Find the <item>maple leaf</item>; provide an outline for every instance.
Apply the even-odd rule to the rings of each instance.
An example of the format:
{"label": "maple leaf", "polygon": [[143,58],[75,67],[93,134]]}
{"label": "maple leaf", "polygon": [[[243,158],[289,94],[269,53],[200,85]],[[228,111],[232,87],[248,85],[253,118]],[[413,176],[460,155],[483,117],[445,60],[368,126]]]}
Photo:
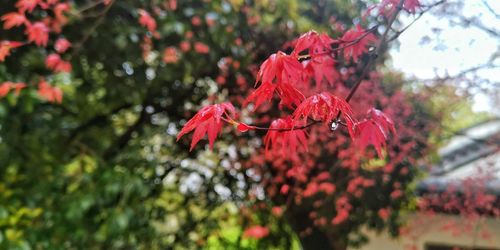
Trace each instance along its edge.
{"label": "maple leaf", "polygon": [[416,9],[420,7],[421,7],[420,1],[418,0],[405,0],[404,5],[403,4],[404,9],[408,11],[408,12],[413,14],[416,13]]}
{"label": "maple leaf", "polygon": [[55,5],[54,9],[55,21],[56,21],[54,25],[56,26],[58,30],[68,22],[68,18],[65,15],[65,13],[67,13],[71,10],[71,6],[69,3],[65,2],[63,3],[59,3]]}
{"label": "maple leaf", "polygon": [[10,92],[12,85],[12,83],[10,82],[5,82],[1,84],[0,85],[0,97],[4,97],[5,96]]}
{"label": "maple leaf", "polygon": [[138,11],[140,16],[139,21],[139,22],[142,26],[147,28],[151,33],[155,33],[157,27],[157,23],[156,22],[151,16],[148,12],[142,9],[139,9]]}
{"label": "maple leaf", "polygon": [[49,28],[42,22],[35,22],[37,23],[29,24],[27,26],[26,33],[28,36],[28,41],[33,42],[37,45],[40,46],[46,47],[48,41],[49,35]]}
{"label": "maple leaf", "polygon": [[276,85],[269,82],[263,82],[258,88],[249,95],[245,101],[244,105],[246,106],[248,103],[253,102],[255,105],[254,110],[255,110],[263,103],[272,99],[274,92],[276,88]]}
{"label": "maple leaf", "polygon": [[12,87],[10,88],[13,88],[15,90],[15,94],[18,95],[19,95],[20,91],[27,86],[25,83],[21,82],[16,82],[18,83],[12,83]]}
{"label": "maple leaf", "polygon": [[257,75],[256,82],[257,84],[259,81],[273,83],[275,79],[278,84],[284,81],[293,83],[298,82],[301,78],[301,73],[303,69],[301,63],[296,59],[298,58],[285,54],[284,52],[278,51],[277,53],[273,54],[267,59],[263,63],[260,67]]}
{"label": "maple leaf", "polygon": [[327,34],[323,33],[319,34],[314,31],[309,31],[298,38],[295,43],[294,49],[292,55],[296,56],[300,54],[300,52],[307,50],[309,51],[309,56],[314,57],[320,55],[324,55],[331,50],[331,44],[338,42],[334,39],[330,38]]}
{"label": "maple leaf", "polygon": [[184,135],[194,130],[193,138],[190,147],[190,151],[194,148],[199,141],[203,138],[205,134],[208,134],[210,149],[213,149],[213,145],[217,136],[221,132],[222,126],[223,116],[226,116],[226,119],[232,120],[232,116],[234,116],[235,112],[235,107],[230,103],[226,102],[224,103],[211,105],[203,107],[198,113],[187,122],[179,133],[177,137],[177,141]]}
{"label": "maple leaf", "polygon": [[391,119],[386,116],[382,111],[373,108],[368,111],[367,116],[364,120],[360,122],[355,124],[355,131],[356,143],[361,150],[363,150],[369,145],[373,145],[377,152],[379,158],[383,158],[382,149],[386,147],[386,141],[388,137],[388,133],[391,132],[395,135],[395,128],[393,123]]}
{"label": "maple leaf", "polygon": [[265,227],[259,225],[255,225],[257,226],[252,226],[246,229],[245,230],[243,233],[243,237],[248,238],[260,239],[267,236],[269,233],[269,229],[266,227]]}
{"label": "maple leaf", "polygon": [[[302,129],[298,129],[288,130],[295,127],[303,126],[303,122],[298,121],[294,121],[290,116],[286,116],[288,117],[278,119],[273,121],[270,126],[268,131],[264,139],[266,153],[268,153],[271,149],[276,152],[281,151],[283,157],[294,157],[299,149],[300,150],[307,151],[307,139],[305,131]],[[285,131],[281,131],[280,129],[285,129]]]}
{"label": "maple leaf", "polygon": [[41,3],[41,0],[18,0],[15,6],[19,9],[20,12],[25,12],[27,11],[31,13],[36,7],[37,5]]}
{"label": "maple leaf", "polygon": [[63,94],[61,89],[57,87],[53,87],[49,84],[43,79],[41,79],[38,85],[38,93],[40,97],[52,103],[61,103],[62,101]]}
{"label": "maple leaf", "polygon": [[363,54],[367,52],[367,45],[376,41],[376,37],[372,33],[366,34],[366,32],[359,24],[355,26],[357,27],[346,32],[341,39],[345,43],[347,44],[343,51],[344,56],[346,60],[350,58],[355,62],[357,62],[359,57]]}
{"label": "maple leaf", "polygon": [[6,57],[10,55],[10,50],[21,46],[24,44],[22,42],[10,41],[0,41],[0,62],[2,62],[4,61]]}
{"label": "maple leaf", "polygon": [[329,123],[333,122],[336,118],[340,111],[342,113],[342,117],[346,120],[346,124],[350,134],[352,138],[354,135],[354,131],[353,129],[355,121],[353,117],[353,112],[349,104],[343,99],[331,94],[327,92],[323,92],[318,94],[310,96],[301,103],[293,113],[294,120],[305,120],[309,117],[314,120],[318,120]]}
{"label": "maple leaf", "polygon": [[310,60],[303,61],[303,64],[307,71],[309,75],[314,75],[315,82],[317,87],[323,82],[323,79],[325,79],[327,83],[331,86],[341,77],[335,67],[335,60],[331,56],[327,55],[323,55],[321,56],[317,56]]}
{"label": "maple leaf", "polygon": [[61,59],[60,55],[53,53],[49,55],[48,55],[45,61],[45,63],[48,69],[50,69],[57,73],[62,72],[71,72],[72,68],[72,65],[68,62],[65,61]]}
{"label": "maple leaf", "polygon": [[4,23],[3,28],[7,30],[13,28],[11,27],[16,27],[21,25],[28,21],[23,13],[14,12],[10,12],[12,13],[8,13],[2,16],[1,19]]}
{"label": "maple leaf", "polygon": [[2,82],[4,83],[0,84],[0,97],[4,97],[5,96],[13,89],[15,90],[15,94],[18,95],[19,95],[21,89],[25,88],[26,86],[26,84],[21,82],[12,82],[8,81],[6,82]]}
{"label": "maple leaf", "polygon": [[71,46],[71,44],[67,39],[63,38],[58,38],[60,39],[57,39],[54,45],[54,49],[59,53],[63,53],[67,51]]}
{"label": "maple leaf", "polygon": [[303,94],[291,84],[287,82],[281,82],[277,84],[277,91],[278,95],[281,99],[280,104],[280,108],[284,106],[286,107],[293,108],[293,106],[298,106],[305,98]]}
{"label": "maple leaf", "polygon": [[194,48],[197,53],[204,54],[208,54],[210,50],[209,46],[201,42],[195,42],[194,44]]}
{"label": "maple leaf", "polygon": [[178,55],[177,49],[175,47],[169,46],[171,47],[168,47],[164,50],[162,59],[164,63],[175,63],[179,60]]}

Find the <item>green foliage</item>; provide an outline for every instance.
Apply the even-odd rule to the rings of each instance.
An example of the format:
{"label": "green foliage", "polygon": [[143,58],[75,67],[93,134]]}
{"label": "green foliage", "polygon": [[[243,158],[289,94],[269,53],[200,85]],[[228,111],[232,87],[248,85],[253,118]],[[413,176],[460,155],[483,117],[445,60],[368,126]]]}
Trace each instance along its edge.
{"label": "green foliage", "polygon": [[[61,34],[74,43],[70,58],[73,68],[72,74],[49,75],[43,61],[49,50],[28,46],[17,49],[0,67],[0,81],[22,81],[31,86],[18,96],[12,93],[0,100],[0,249],[163,249],[167,246],[182,249],[198,248],[208,242],[208,246],[256,247],[257,242],[241,239],[242,225],[234,204],[243,201],[248,187],[237,187],[237,177],[227,173],[218,162],[228,156],[188,153],[184,145],[175,143],[175,136],[188,110],[196,110],[195,104],[221,88],[213,81],[219,73],[218,62],[223,57],[230,57],[240,62],[240,72],[250,82],[254,81],[247,69],[251,64],[259,62],[300,31],[315,27],[310,4],[305,1],[259,1],[245,13],[243,1],[178,1],[178,10],[156,15],[161,38],[154,41],[152,50],[144,60],[141,49],[142,37],[147,32],[138,23],[137,8],[149,9],[151,1],[123,1],[119,0],[105,14],[103,5],[72,18]],[[190,30],[195,35],[191,40],[206,43],[211,50],[206,55],[190,51],[182,54],[177,64],[165,64],[161,59],[163,49],[169,46],[178,46]],[[35,86],[41,77],[64,91],[64,99],[61,105],[48,103],[38,97]],[[215,17],[216,25],[208,27],[204,22],[200,27],[191,25],[192,16]],[[242,192],[223,199],[216,189],[217,185]],[[228,75],[227,91],[235,91],[236,69]],[[199,181],[198,189],[184,188],[189,177]],[[11,38],[24,39],[19,29],[4,33]],[[260,244],[290,246],[290,241],[269,242]],[[248,16],[259,16],[260,21],[253,25],[247,23]],[[86,5],[87,1],[75,1],[76,10]],[[245,47],[235,45],[236,38],[241,38]],[[14,6],[16,1],[6,1],[1,6]],[[0,16],[14,8],[0,9]]]}

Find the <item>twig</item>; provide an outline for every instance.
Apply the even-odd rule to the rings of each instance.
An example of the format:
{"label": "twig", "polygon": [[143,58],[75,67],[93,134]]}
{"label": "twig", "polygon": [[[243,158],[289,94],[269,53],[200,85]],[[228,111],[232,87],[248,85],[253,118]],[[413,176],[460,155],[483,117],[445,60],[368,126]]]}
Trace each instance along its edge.
{"label": "twig", "polygon": [[77,54],[84,44],[90,37],[98,27],[104,20],[104,18],[115,2],[114,0],[110,0],[112,1],[107,5],[102,13],[97,20],[92,26],[86,33],[82,39],[74,46],[74,49],[70,57],[72,57]]}

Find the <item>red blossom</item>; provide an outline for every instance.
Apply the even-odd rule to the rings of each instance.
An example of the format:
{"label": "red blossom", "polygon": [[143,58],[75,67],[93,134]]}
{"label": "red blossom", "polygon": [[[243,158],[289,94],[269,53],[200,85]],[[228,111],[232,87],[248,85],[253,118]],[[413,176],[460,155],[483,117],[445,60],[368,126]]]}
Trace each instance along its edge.
{"label": "red blossom", "polygon": [[28,21],[23,13],[14,12],[10,12],[2,16],[1,19],[4,23],[3,28],[7,30],[13,28],[11,27],[16,27],[26,23]]}
{"label": "red blossom", "polygon": [[207,133],[210,147],[212,150],[217,135],[221,132],[223,119],[231,119],[235,114],[235,110],[234,106],[230,103],[226,102],[227,103],[216,104],[203,107],[196,115],[187,122],[179,133],[177,137],[177,141],[184,135],[194,130],[193,138],[191,143],[190,152],[196,145]]}
{"label": "red blossom", "polygon": [[28,41],[30,42],[34,42],[36,45],[46,47],[49,37],[49,28],[42,22],[35,22],[37,23],[27,25],[26,33],[28,36]]}

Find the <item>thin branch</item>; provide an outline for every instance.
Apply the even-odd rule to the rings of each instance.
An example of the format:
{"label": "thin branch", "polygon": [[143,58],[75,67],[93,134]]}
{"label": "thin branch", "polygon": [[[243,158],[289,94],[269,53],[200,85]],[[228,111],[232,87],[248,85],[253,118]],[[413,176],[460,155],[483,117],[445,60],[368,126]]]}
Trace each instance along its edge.
{"label": "thin branch", "polygon": [[389,38],[387,42],[390,42],[396,39],[409,28],[417,21],[426,13],[435,7],[442,4],[446,2],[446,0],[442,0],[440,1],[435,3],[431,5],[429,5],[423,10],[419,13],[417,17],[412,20],[409,24],[402,29],[398,31],[395,31],[395,35],[394,35],[390,38]]}
{"label": "thin branch", "polygon": [[71,57],[72,57],[77,54],[84,44],[90,37],[104,20],[105,17],[115,2],[116,1],[112,0],[111,1],[105,8],[97,20],[85,34],[83,38],[74,46],[74,49],[71,55]]}
{"label": "thin branch", "polygon": [[[336,48],[330,49],[326,51],[314,54],[315,56],[319,55],[323,55],[330,54],[337,51],[347,48],[356,44],[359,42],[368,35],[372,33],[374,31],[379,27],[379,23],[364,32],[362,35],[355,39],[351,41],[349,41],[337,40],[339,41],[346,44],[344,44]],[[312,57],[309,53],[305,55],[300,55],[298,56],[298,60],[308,59]]]}
{"label": "thin branch", "polygon": [[488,3],[486,0],[481,1],[483,2],[483,3],[490,12],[498,19],[500,19],[500,14],[495,11]]}
{"label": "thin branch", "polygon": [[[370,57],[368,62],[365,66],[361,75],[357,80],[355,84],[346,98],[346,102],[349,102],[354,95],[361,84],[363,80],[368,73],[369,69],[373,63],[374,63],[376,58],[381,51],[382,49],[382,45],[384,45],[387,41],[388,43],[387,38],[389,31],[403,7],[404,0],[400,0],[396,10],[391,18],[390,18],[386,28],[383,34],[380,39],[380,42],[379,42],[374,54]],[[340,118],[341,113],[340,111],[336,119]]]}
{"label": "thin branch", "polygon": [[74,15],[79,16],[81,16],[82,13],[95,7],[101,4],[105,4],[104,3],[105,0],[98,0],[100,1],[93,2],[88,4],[77,10],[74,14]]}

